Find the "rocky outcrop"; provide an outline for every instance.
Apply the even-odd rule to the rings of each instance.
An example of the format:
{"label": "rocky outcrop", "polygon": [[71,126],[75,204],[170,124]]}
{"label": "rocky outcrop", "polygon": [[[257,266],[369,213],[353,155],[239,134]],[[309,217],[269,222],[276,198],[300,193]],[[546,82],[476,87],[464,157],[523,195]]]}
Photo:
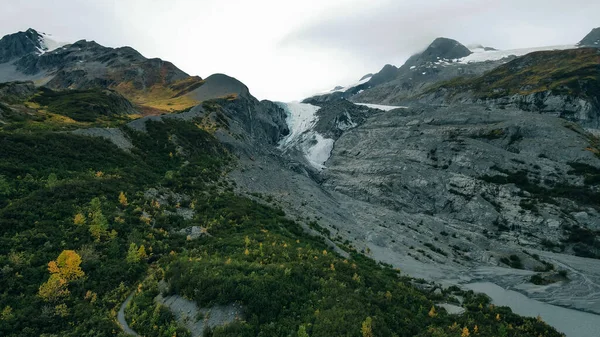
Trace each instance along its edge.
{"label": "rocky outcrop", "polygon": [[578,44],[578,46],[583,47],[589,47],[600,48],[600,26],[599,28],[595,28],[585,37]]}
{"label": "rocky outcrop", "polygon": [[500,109],[504,109],[508,107],[525,111],[534,112],[562,118],[569,121],[576,123],[587,129],[600,129],[600,105],[598,99],[588,99],[575,97],[567,95],[554,94],[552,90],[524,95],[514,94],[514,95],[497,98],[492,98],[478,99],[468,92],[456,95],[449,99],[444,92],[440,92],[422,97],[418,102],[426,104],[442,105],[453,104],[468,104],[473,103],[485,107]]}
{"label": "rocky outcrop", "polygon": [[35,93],[37,90],[32,82],[11,82],[7,83],[0,83],[0,101],[4,103],[13,104],[19,102],[21,102]]}
{"label": "rocky outcrop", "polygon": [[189,95],[198,101],[204,101],[217,98],[224,98],[228,96],[237,97],[237,96],[248,97],[251,95],[246,85],[234,78],[223,74],[214,74],[205,79],[205,83],[198,88],[190,92]]}
{"label": "rocky outcrop", "polygon": [[336,140],[345,132],[358,126],[363,124],[368,117],[375,113],[375,110],[367,107],[354,104],[346,100],[338,100],[322,104],[320,109],[316,112],[317,121],[313,129],[314,130],[326,138]]}

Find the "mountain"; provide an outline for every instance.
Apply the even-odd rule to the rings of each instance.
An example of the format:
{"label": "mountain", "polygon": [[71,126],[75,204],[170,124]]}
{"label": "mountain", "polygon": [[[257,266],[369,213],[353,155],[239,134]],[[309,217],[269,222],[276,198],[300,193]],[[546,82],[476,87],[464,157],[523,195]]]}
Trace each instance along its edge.
{"label": "mountain", "polygon": [[[600,140],[593,133],[593,123],[516,104],[501,104],[484,95],[488,84],[496,89],[508,82],[507,96],[527,94],[511,90],[529,85],[535,94],[555,91],[575,102],[595,98],[594,50],[558,51],[467,63],[477,53],[450,39],[439,39],[400,68],[391,65],[344,88],[297,103],[258,101],[241,81],[221,73],[203,79],[189,76],[168,62],[145,58],[132,48],[107,48],[85,40],[43,53],[33,48],[13,48],[0,70],[0,190],[0,289],[0,336],[112,334],[120,330],[144,336],[283,336],[393,335],[406,336],[561,336],[557,329],[571,336],[593,335],[600,307],[600,204]],[[514,289],[562,314],[538,317],[538,305],[525,318],[469,289],[484,285]],[[370,98],[369,104],[352,102],[361,97]],[[408,106],[384,105],[402,101]],[[496,293],[485,290],[496,302]]]}
{"label": "mountain", "polygon": [[[449,281],[458,278],[491,282],[506,288],[514,288],[534,299],[600,314],[600,299],[585,289],[600,278],[589,266],[597,266],[600,255],[600,198],[598,194],[600,166],[599,94],[600,55],[596,49],[571,46],[539,47],[505,51],[473,47],[472,53],[465,52],[462,45],[442,39],[443,45],[457,47],[459,59],[444,58],[444,52],[454,48],[440,48],[437,42],[399,67],[387,65],[368,82],[345,91],[308,97],[302,104],[288,104],[285,108],[291,112],[290,128],[297,131],[283,140],[284,158],[307,163],[286,172],[278,162],[268,158],[261,159],[261,165],[248,161],[237,175],[238,184],[258,193],[275,195],[298,215],[317,217],[325,226],[325,231],[377,259],[398,266],[412,275]],[[586,286],[562,283],[551,290],[530,286],[520,271],[499,271],[496,267],[524,268],[541,274],[534,279],[536,285],[553,281],[540,281],[550,264],[568,266],[574,271],[570,277],[580,279]],[[568,335],[583,336],[580,330],[572,329]],[[551,323],[568,330],[558,319]],[[366,105],[377,109],[360,111]]]}
{"label": "mountain", "polygon": [[438,62],[441,60],[454,60],[469,56],[472,52],[466,47],[455,40],[441,37],[436,39],[428,46],[426,50],[410,58],[405,65],[411,67],[409,66],[431,62]]}
{"label": "mountain", "polygon": [[71,89],[109,88],[118,91],[134,103],[143,113],[158,113],[185,109],[200,103],[195,99],[187,95],[204,83],[200,77],[188,75],[170,63],[159,59],[147,59],[131,47],[111,48],[102,46],[93,41],[82,40],[53,50],[49,49],[42,34],[30,28],[25,32],[21,32],[3,37],[0,41],[0,77],[6,81],[33,81],[38,85],[43,85],[56,90]]}
{"label": "mountain", "polygon": [[466,58],[473,53],[463,45],[454,40],[446,38],[437,38],[422,52],[412,56],[399,68],[391,64],[386,65],[367,82],[347,90],[342,94],[332,93],[334,94],[317,95],[306,100],[306,102],[326,102],[332,99],[344,98],[357,102],[381,104],[399,104],[406,97],[410,97],[432,83],[444,79],[449,79],[461,75],[470,75],[479,74],[492,69],[501,62],[485,62],[465,65],[457,61]]}
{"label": "mountain", "polygon": [[600,48],[600,26],[599,28],[595,28],[585,37],[578,43],[578,46],[585,47],[589,47]]}

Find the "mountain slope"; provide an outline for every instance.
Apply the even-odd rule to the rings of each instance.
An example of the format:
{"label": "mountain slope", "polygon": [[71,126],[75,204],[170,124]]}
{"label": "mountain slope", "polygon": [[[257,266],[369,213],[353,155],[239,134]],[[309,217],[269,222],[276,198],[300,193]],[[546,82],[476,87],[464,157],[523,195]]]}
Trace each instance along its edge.
{"label": "mountain slope", "polygon": [[583,48],[569,50],[536,52],[518,58],[478,77],[472,78],[457,78],[447,82],[443,82],[426,90],[420,101],[439,102],[466,101],[470,99],[474,101],[479,100],[492,104],[506,105],[508,104],[517,105],[522,109],[559,115],[587,127],[600,128],[600,53],[597,49]]}
{"label": "mountain slope", "polygon": [[[300,331],[314,336],[355,335],[371,331],[374,336],[424,336],[476,329],[481,336],[494,336],[512,326],[522,336],[561,336],[553,328],[534,318],[522,318],[506,308],[491,306],[487,297],[453,288],[440,293],[352,250],[345,251],[318,236],[307,235],[308,227],[318,228],[317,222],[299,218],[296,223],[266,197],[233,192],[236,184],[227,178],[230,171],[253,154],[259,159],[276,155],[276,144],[287,133],[281,108],[269,102],[259,102],[251,96],[241,95],[235,99],[227,98],[207,101],[185,113],[143,117],[119,129],[132,144],[127,152],[104,139],[44,130],[18,131],[0,130],[0,240],[1,284],[0,303],[0,332],[3,336],[44,335],[76,336],[89,335],[120,335],[113,314],[129,294],[135,294],[124,315],[134,330],[146,336],[192,336],[170,309],[154,300],[159,294],[182,301],[186,298],[214,313],[224,306],[242,308],[231,324],[203,330],[215,336],[279,336]],[[454,295],[464,298],[464,314],[451,316],[437,301],[449,302]],[[15,87],[10,94],[36,89],[30,83],[19,89]],[[199,315],[189,319],[198,324],[205,319]],[[95,103],[82,96],[78,103]]]}
{"label": "mountain slope", "polygon": [[30,28],[26,33],[18,33],[4,37],[0,42],[1,57],[0,62],[0,78],[4,81],[32,80],[38,85],[44,85],[53,89],[75,89],[110,88],[118,91],[132,101],[144,112],[153,113],[182,110],[198,104],[198,101],[185,95],[203,84],[202,78],[195,76],[190,76],[170,63],[159,59],[148,59],[130,47],[114,48],[104,47],[93,41],[79,41],[54,50],[43,50],[42,35]]}
{"label": "mountain slope", "polygon": [[600,26],[599,28],[595,28],[585,37],[578,43],[579,46],[584,47],[589,47],[600,48]]}

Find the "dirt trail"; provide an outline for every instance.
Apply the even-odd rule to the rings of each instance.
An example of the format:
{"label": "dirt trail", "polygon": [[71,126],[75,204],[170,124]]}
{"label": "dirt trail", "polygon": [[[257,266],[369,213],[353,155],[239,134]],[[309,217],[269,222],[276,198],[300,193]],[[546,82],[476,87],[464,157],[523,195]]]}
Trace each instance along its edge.
{"label": "dirt trail", "polygon": [[132,292],[122,304],[118,312],[117,319],[120,326],[125,333],[132,336],[139,336],[134,330],[130,328],[125,318],[125,309],[134,296],[135,292]]}

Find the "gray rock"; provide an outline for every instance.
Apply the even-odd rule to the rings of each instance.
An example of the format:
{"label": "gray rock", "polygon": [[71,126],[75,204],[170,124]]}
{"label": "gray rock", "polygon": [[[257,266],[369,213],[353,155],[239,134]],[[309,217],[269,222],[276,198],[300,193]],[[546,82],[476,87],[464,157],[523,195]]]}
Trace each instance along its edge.
{"label": "gray rock", "polygon": [[599,28],[595,28],[585,37],[578,43],[578,46],[583,47],[587,47],[600,48],[600,26]]}
{"label": "gray rock", "polygon": [[74,134],[87,136],[94,137],[99,137],[104,138],[110,141],[120,148],[124,150],[129,151],[134,147],[130,140],[121,129],[115,128],[90,128],[86,129],[81,129],[73,131]]}

